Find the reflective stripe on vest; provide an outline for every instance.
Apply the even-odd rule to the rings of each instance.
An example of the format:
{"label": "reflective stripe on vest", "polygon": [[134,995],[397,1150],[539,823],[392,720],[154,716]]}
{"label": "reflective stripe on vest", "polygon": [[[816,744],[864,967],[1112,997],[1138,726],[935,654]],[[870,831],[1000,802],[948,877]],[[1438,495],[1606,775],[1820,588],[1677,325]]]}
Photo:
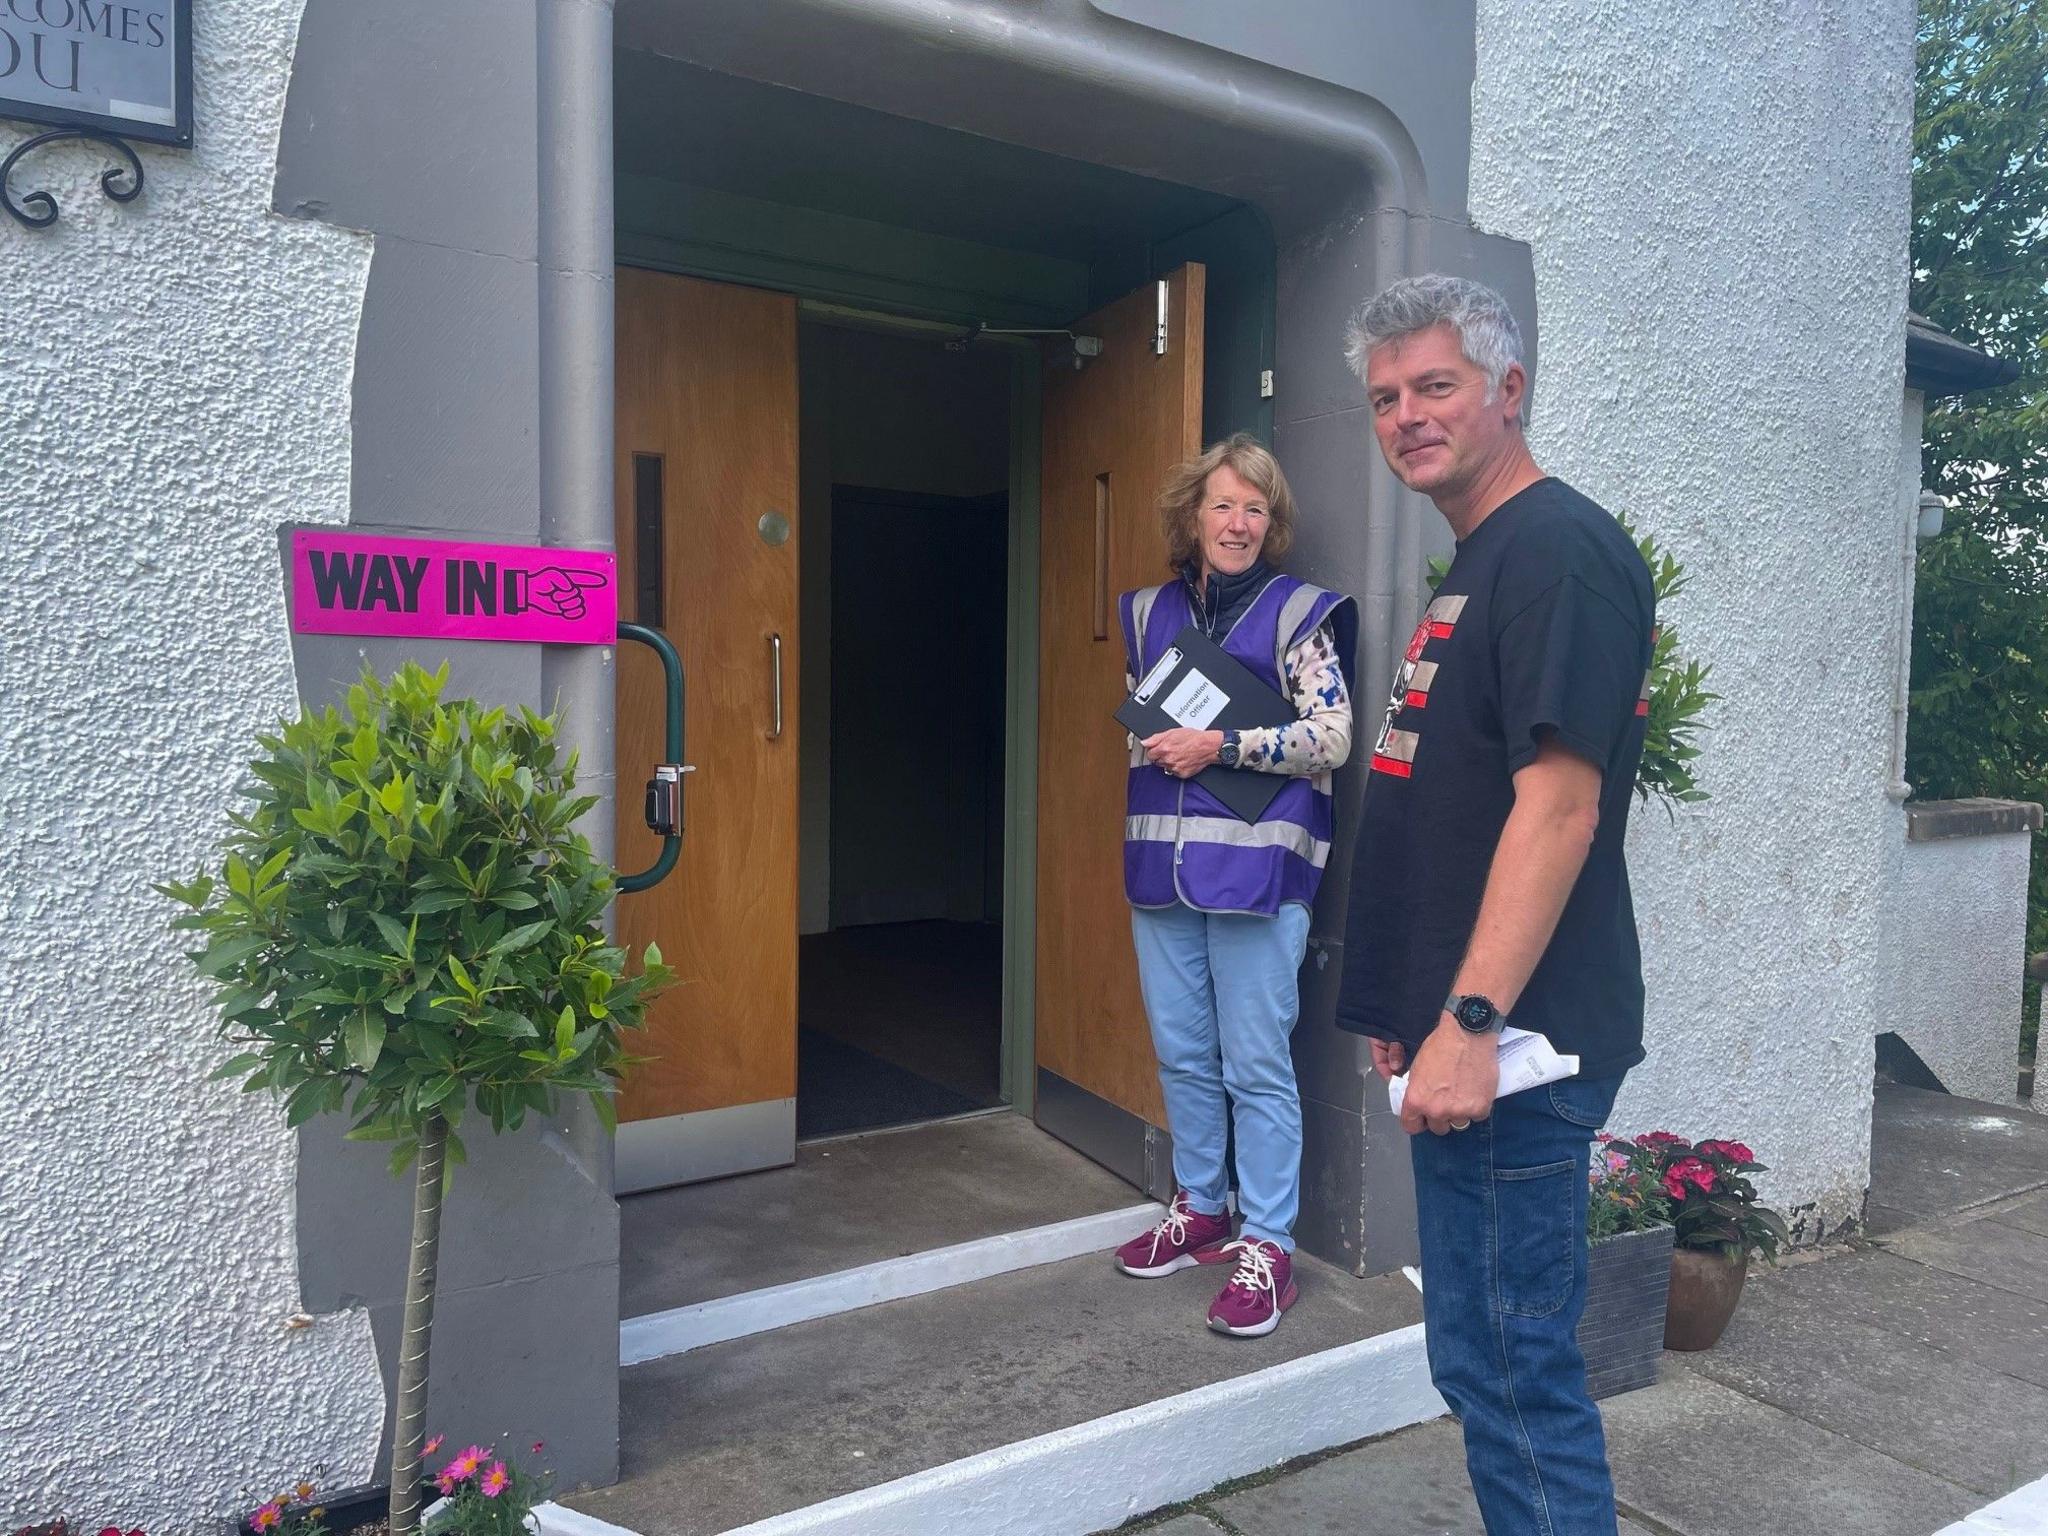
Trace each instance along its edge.
{"label": "reflective stripe on vest", "polygon": [[1200,842],[1252,848],[1282,848],[1308,861],[1318,870],[1325,866],[1330,849],[1329,842],[1315,838],[1308,829],[1293,822],[1262,822],[1250,825],[1235,817],[1135,815],[1126,817],[1125,832],[1126,840],[1170,842],[1180,844]]}

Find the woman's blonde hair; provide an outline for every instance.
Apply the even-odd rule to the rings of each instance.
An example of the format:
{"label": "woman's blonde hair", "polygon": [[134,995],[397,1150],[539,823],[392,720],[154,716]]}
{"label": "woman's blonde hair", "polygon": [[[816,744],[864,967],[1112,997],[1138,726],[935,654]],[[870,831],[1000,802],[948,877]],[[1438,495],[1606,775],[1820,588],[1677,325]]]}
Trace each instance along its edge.
{"label": "woman's blonde hair", "polygon": [[1267,499],[1269,523],[1260,558],[1279,558],[1291,546],[1296,510],[1289,486],[1273,454],[1249,434],[1241,432],[1208,447],[1199,457],[1182,463],[1170,473],[1158,499],[1158,506],[1171,567],[1177,571],[1200,562],[1200,517],[1207,478],[1218,468],[1228,467],[1254,487]]}

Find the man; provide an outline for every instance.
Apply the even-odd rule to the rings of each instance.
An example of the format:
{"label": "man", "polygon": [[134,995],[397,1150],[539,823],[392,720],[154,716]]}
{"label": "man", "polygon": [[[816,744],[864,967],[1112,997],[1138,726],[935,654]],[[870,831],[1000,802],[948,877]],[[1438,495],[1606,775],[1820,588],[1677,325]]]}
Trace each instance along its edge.
{"label": "man", "polygon": [[[1430,497],[1457,539],[1457,555],[1405,652],[1372,755],[1352,879],[1339,1025],[1368,1036],[1379,1076],[1410,1073],[1401,1124],[1411,1136],[1432,1378],[1463,1423],[1470,1476],[1489,1533],[1501,1536],[1591,1536],[1617,1528],[1600,1418],[1588,1395],[1575,1334],[1585,1295],[1588,1150],[1627,1069],[1642,1059],[1642,978],[1622,845],[1644,733],[1643,700],[1654,627],[1651,576],[1631,540],[1602,508],[1536,466],[1520,426],[1528,386],[1517,325],[1499,295],[1477,283],[1433,274],[1395,284],[1363,305],[1347,335],[1347,356],[1366,386],[1380,448],[1402,483]],[[1581,1059],[1577,1077],[1496,1100],[1498,1029],[1509,1020]]]}

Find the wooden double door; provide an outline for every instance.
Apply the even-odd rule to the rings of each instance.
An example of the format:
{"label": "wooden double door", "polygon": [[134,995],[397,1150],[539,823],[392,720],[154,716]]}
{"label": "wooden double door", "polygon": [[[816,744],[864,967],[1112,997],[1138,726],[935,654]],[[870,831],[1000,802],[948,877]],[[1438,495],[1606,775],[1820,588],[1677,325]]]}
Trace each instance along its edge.
{"label": "wooden double door", "polygon": [[[628,615],[665,631],[681,653],[687,681],[687,818],[679,862],[666,881],[618,900],[618,936],[632,949],[657,941],[678,982],[655,1003],[635,1052],[647,1057],[620,1092],[617,1188],[621,1193],[785,1163],[794,1158],[797,1055],[799,566],[797,299],[786,293],[624,268],[617,283],[617,542]],[[1121,696],[1124,662],[1115,596],[1164,575],[1154,497],[1169,466],[1199,449],[1203,269],[1190,265],[1077,321],[1073,330],[1103,339],[1102,353],[1075,369],[1071,348],[1048,348],[1042,381],[1036,845],[1010,851],[1037,861],[1034,1014],[1039,1080],[1072,1089],[1137,1123],[1164,1124],[1120,882],[1125,743],[1109,714]],[[645,868],[659,848],[641,821],[638,785],[662,754],[662,683],[656,659],[635,645],[619,654],[616,738],[619,867]],[[946,773],[946,700],[934,699],[929,773]]]}

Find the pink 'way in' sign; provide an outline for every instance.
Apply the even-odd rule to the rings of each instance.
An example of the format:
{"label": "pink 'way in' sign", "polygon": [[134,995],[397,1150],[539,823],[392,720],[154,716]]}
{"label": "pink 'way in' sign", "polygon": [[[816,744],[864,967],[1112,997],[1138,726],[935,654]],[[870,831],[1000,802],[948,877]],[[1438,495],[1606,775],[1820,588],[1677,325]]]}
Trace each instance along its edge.
{"label": "pink 'way in' sign", "polygon": [[292,622],[296,632],[567,644],[613,644],[617,635],[618,601],[616,562],[612,554],[545,546],[495,545],[300,529],[292,534]]}

